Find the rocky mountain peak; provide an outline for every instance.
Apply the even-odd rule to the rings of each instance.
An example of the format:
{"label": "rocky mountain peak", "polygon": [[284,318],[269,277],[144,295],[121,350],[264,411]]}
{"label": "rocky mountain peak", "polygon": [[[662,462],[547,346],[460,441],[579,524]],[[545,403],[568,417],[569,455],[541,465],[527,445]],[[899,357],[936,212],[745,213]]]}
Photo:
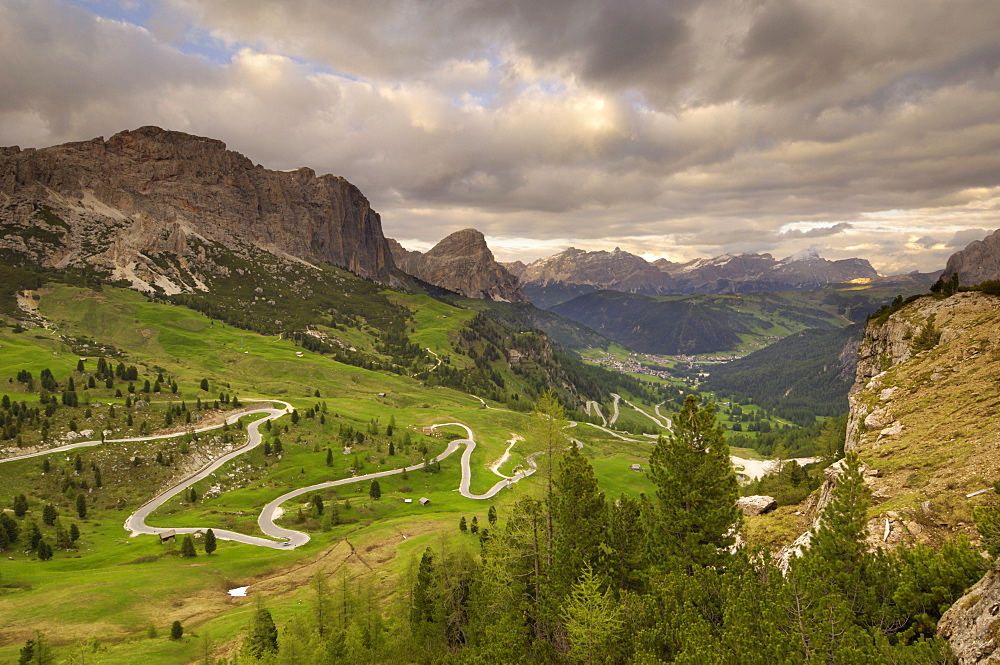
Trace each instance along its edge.
{"label": "rocky mountain peak", "polygon": [[475,229],[466,229],[450,234],[425,253],[408,251],[395,241],[390,244],[395,262],[403,271],[431,284],[442,287],[468,297],[504,302],[520,302],[527,301],[517,277],[496,261],[482,233]]}
{"label": "rocky mountain peak", "polygon": [[963,249],[953,254],[948,260],[943,275],[947,279],[957,272],[962,285],[975,285],[988,280],[1000,280],[1000,229],[981,240],[973,241]]}
{"label": "rocky mountain peak", "polygon": [[311,168],[282,172],[265,169],[218,140],[154,127],[145,127],[104,138],[41,149],[0,151],[0,196],[6,201],[0,220],[0,247],[38,263],[61,267],[87,264],[106,271],[142,290],[162,289],[170,294],[202,287],[212,273],[227,270],[206,257],[206,250],[216,246],[242,256],[250,246],[291,261],[311,263],[326,262],[375,280],[391,281],[394,267],[379,217],[362,193],[343,178],[327,175],[317,177]]}

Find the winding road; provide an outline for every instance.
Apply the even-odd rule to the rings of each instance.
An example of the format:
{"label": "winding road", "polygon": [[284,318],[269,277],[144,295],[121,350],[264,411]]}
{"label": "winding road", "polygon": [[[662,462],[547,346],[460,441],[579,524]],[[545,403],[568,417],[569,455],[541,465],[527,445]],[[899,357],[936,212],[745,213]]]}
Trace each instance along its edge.
{"label": "winding road", "polygon": [[[266,416],[247,425],[247,442],[242,446],[215,459],[200,469],[180,480],[144,504],[127,518],[123,526],[133,537],[141,534],[156,535],[171,531],[178,534],[202,532],[210,528],[218,539],[277,549],[294,549],[309,542],[310,538],[308,534],[279,526],[274,523],[278,509],[284,503],[304,494],[342,485],[366,481],[422,469],[421,464],[330,481],[295,489],[276,498],[264,506],[258,518],[258,526],[268,538],[258,537],[213,527],[152,527],[145,520],[162,505],[197,482],[206,478],[226,463],[260,445],[262,438],[259,428],[263,423],[291,413],[293,406],[281,400],[261,400],[282,405],[282,408],[267,407],[247,410],[227,417],[225,424],[232,424],[245,415],[263,414]],[[503,489],[533,474],[537,469],[534,458],[538,453],[527,458],[529,468],[509,477],[493,471],[503,478],[482,494],[471,493],[471,456],[476,444],[472,430],[461,422],[434,424],[432,428],[456,426],[465,430],[467,438],[453,439],[442,453],[430,459],[430,463],[445,459],[464,446],[461,462],[461,479],[458,491],[463,497],[475,500],[490,499]],[[221,424],[172,434],[79,442],[0,460],[0,463],[65,452],[74,449],[110,443],[139,442],[174,438],[191,432],[198,433],[220,428]]]}

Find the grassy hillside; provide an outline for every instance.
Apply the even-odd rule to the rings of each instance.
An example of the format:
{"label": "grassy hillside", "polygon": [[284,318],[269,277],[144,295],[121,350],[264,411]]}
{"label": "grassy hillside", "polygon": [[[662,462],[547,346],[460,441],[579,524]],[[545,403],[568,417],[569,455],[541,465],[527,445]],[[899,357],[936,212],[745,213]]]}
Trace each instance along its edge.
{"label": "grassy hillside", "polygon": [[[502,456],[514,433],[525,439],[514,446],[507,471],[538,449],[534,418],[491,401],[487,410],[475,396],[435,383],[433,376],[447,366],[457,375],[473,373],[491,347],[517,348],[534,334],[511,332],[491,320],[472,326],[477,314],[421,295],[381,291],[386,309],[407,322],[407,341],[430,352],[399,373],[338,362],[336,354],[313,351],[296,339],[238,328],[181,306],[108,285],[96,290],[52,282],[32,292],[42,326],[22,331],[0,326],[0,390],[12,406],[0,409],[4,424],[18,422],[19,433],[2,442],[4,457],[96,435],[82,432],[107,430],[107,438],[173,431],[220,422],[219,417],[259,398],[282,398],[297,407],[298,423],[286,415],[265,436],[271,455],[262,446],[219,469],[212,478],[195,484],[195,502],[180,494],[149,518],[153,525],[216,527],[257,534],[256,513],[267,500],[297,486],[411,464],[442,451],[447,440],[423,435],[419,428],[438,423],[461,421],[474,429],[478,445],[472,457],[472,492],[482,492],[499,480],[487,467]],[[29,511],[17,520],[22,541],[8,549],[0,580],[0,662],[15,659],[18,648],[40,629],[63,658],[84,649],[88,663],[179,663],[196,658],[207,636],[220,651],[245,625],[253,600],[229,598],[226,589],[247,585],[266,598],[279,624],[301,610],[310,577],[318,571],[370,586],[376,598],[386,598],[410,569],[413,553],[432,543],[474,548],[477,542],[457,532],[458,518],[476,516],[484,525],[489,505],[503,506],[541,487],[534,478],[513,486],[488,502],[464,499],[455,492],[460,478],[459,453],[430,469],[384,480],[379,502],[369,499],[367,482],[322,493],[325,505],[338,504],[341,524],[331,525],[306,507],[300,523],[298,503],[286,507],[285,525],[311,533],[311,543],[290,553],[224,542],[213,555],[182,559],[177,544],[160,545],[154,536],[127,537],[120,525],[136,506],[242,437],[242,429],[234,428],[155,441],[101,445],[0,466],[0,505],[10,511],[14,496],[26,495]],[[649,491],[648,479],[627,469],[632,462],[644,463],[652,444],[626,442],[592,428],[576,427],[573,433],[597,462],[601,482],[613,493]],[[79,528],[75,549],[56,549],[51,561],[43,561],[23,542],[34,522],[47,542],[54,543],[59,529]],[[373,357],[392,358],[379,350],[380,330],[362,323],[357,328],[322,326]],[[500,358],[486,362],[514,392],[530,384],[531,367],[514,371]],[[51,371],[53,412],[46,416],[39,394],[42,371]],[[175,618],[194,636],[176,642],[165,637]],[[61,404],[72,378],[77,405]],[[58,521],[45,525],[41,514],[51,503]],[[429,508],[403,502],[403,498],[430,497]],[[135,368],[134,378],[115,376],[113,367]],[[79,518],[75,501],[84,496],[88,515]],[[102,358],[110,368],[110,382],[97,366]],[[20,372],[31,373],[31,383],[18,381]],[[39,432],[44,421],[49,433],[43,442]],[[71,421],[80,435],[68,433]]]}

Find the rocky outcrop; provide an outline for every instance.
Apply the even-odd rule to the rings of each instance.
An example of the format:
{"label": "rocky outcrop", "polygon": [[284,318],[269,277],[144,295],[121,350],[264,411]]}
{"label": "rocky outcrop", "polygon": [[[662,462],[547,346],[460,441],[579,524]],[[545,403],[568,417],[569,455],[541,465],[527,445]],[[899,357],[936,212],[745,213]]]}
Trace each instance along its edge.
{"label": "rocky outcrop", "polygon": [[88,264],[132,280],[135,286],[172,283],[174,290],[184,290],[158,256],[170,254],[193,272],[212,269],[205,258],[204,246],[217,244],[235,251],[251,245],[292,261],[329,263],[381,282],[391,280],[395,267],[378,216],[362,193],[343,178],[331,175],[318,176],[308,167],[289,172],[267,170],[227,147],[220,141],[148,126],[112,136],[36,150],[3,149],[0,153],[0,246],[43,264],[60,267]]}
{"label": "rocky outcrop", "polygon": [[973,241],[962,250],[952,255],[948,260],[943,275],[945,279],[950,279],[953,274],[958,273],[962,285],[975,285],[988,280],[1000,280],[1000,229],[981,240]]}
{"label": "rocky outcrop", "polygon": [[760,515],[772,511],[777,508],[777,503],[774,497],[759,495],[740,497],[737,501],[736,506],[743,512],[744,516],[751,517]]}
{"label": "rocky outcrop", "polygon": [[426,282],[455,292],[467,297],[502,302],[523,302],[527,301],[518,279],[494,259],[482,233],[474,229],[466,229],[451,234],[425,253],[405,250],[398,242],[393,241],[391,247],[394,259],[403,271]]}
{"label": "rocky outcrop", "polygon": [[945,612],[938,624],[938,635],[947,639],[960,665],[977,665],[989,663],[1000,663],[1000,569],[989,572],[960,599]]}

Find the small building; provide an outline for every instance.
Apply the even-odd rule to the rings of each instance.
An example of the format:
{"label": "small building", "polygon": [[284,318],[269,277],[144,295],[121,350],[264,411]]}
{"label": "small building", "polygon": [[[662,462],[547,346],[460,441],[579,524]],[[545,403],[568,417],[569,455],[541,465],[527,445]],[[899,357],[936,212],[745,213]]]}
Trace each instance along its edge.
{"label": "small building", "polygon": [[382,392],[380,392],[376,395],[381,398],[382,398],[386,397],[386,393]]}
{"label": "small building", "polygon": [[410,498],[404,498],[403,501],[406,504],[410,504],[412,503],[412,499]]}
{"label": "small building", "polygon": [[430,504],[430,500],[429,499],[425,497],[420,497],[419,502],[422,506],[426,506]]}
{"label": "small building", "polygon": [[158,533],[160,543],[162,544],[171,540],[175,540],[176,536],[176,531],[172,529],[164,531]]}
{"label": "small building", "polygon": [[636,463],[630,466],[630,470],[636,472],[643,472],[643,470],[640,464]]}

